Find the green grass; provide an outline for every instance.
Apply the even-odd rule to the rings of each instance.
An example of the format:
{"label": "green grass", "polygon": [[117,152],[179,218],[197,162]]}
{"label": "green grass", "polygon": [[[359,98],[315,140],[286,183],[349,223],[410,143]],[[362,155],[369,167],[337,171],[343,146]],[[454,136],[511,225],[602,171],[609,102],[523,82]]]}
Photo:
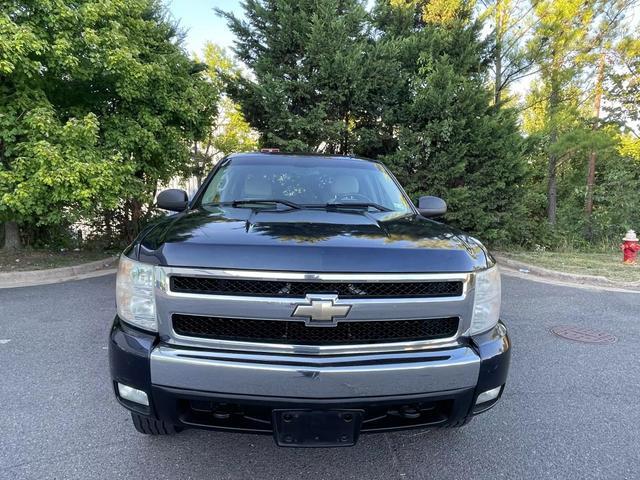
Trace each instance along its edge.
{"label": "green grass", "polygon": [[10,272],[47,269],[78,265],[98,260],[104,259],[115,254],[113,252],[97,251],[66,251],[62,252],[58,251],[38,250],[26,249],[22,251],[11,253],[0,251],[0,272],[4,273]]}
{"label": "green grass", "polygon": [[640,282],[640,264],[632,265],[623,265],[621,252],[611,253],[556,252],[541,251],[543,252],[503,252],[502,255],[509,258],[533,265],[558,271],[580,274],[603,276],[613,281],[630,282]]}

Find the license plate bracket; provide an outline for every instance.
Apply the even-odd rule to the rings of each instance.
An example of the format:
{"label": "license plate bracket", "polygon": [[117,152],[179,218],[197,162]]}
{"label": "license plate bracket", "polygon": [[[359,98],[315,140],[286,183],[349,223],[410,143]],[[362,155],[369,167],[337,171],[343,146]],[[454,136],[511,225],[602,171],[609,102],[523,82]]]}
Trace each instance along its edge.
{"label": "license plate bracket", "polygon": [[363,410],[283,410],[275,409],[273,413],[273,424],[274,438],[278,446],[291,447],[336,447],[353,446],[357,442],[362,421]]}

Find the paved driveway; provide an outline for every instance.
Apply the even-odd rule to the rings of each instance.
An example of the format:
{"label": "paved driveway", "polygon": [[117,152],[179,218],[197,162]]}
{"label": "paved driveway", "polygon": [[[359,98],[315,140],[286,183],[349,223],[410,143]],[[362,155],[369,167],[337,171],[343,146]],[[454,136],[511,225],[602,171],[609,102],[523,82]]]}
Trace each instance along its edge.
{"label": "paved driveway", "polygon": [[[510,328],[514,347],[510,380],[500,405],[460,430],[413,431],[363,436],[356,447],[347,449],[283,449],[275,447],[270,437],[191,431],[170,438],[140,436],[133,430],[128,413],[115,403],[109,384],[106,345],[108,327],[114,313],[113,275],[63,284],[0,291],[0,479],[124,478],[175,479],[197,478],[218,479],[319,479],[504,478],[638,478],[640,442],[640,300],[638,295],[566,288],[505,276],[503,283],[503,317]],[[549,332],[551,326],[573,324],[603,329],[620,337],[613,345],[589,345],[562,340]]]}

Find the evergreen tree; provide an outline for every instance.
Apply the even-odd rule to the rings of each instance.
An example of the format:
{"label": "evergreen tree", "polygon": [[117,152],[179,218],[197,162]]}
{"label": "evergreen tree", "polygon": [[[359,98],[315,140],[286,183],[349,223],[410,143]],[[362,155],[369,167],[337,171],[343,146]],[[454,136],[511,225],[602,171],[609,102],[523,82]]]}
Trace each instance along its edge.
{"label": "evergreen tree", "polygon": [[506,241],[520,235],[520,217],[524,217],[520,186],[525,174],[515,114],[512,110],[491,107],[492,96],[486,87],[488,47],[479,40],[480,25],[471,22],[472,4],[460,0],[414,1],[380,0],[370,16],[360,2],[352,0],[295,1],[290,0],[248,1],[244,3],[246,22],[222,11],[237,38],[235,52],[251,71],[251,76],[230,79],[230,91],[252,126],[261,132],[263,146],[279,146],[286,150],[320,150],[332,153],[356,153],[383,159],[398,176],[412,196],[429,193],[444,196],[451,206],[447,219],[489,240]]}
{"label": "evergreen tree", "polygon": [[234,51],[239,59],[251,70],[251,76],[229,78],[229,92],[234,101],[239,103],[248,122],[261,133],[261,145],[268,147],[279,147],[288,151],[321,151],[329,153],[373,153],[383,142],[384,133],[379,133],[376,118],[380,113],[376,97],[387,88],[386,62],[380,61],[382,54],[374,48],[367,21],[368,15],[362,1],[356,0],[247,0],[244,4],[246,22],[229,13],[217,11],[228,19],[229,27],[237,37]]}
{"label": "evergreen tree", "polygon": [[397,83],[405,88],[392,99],[396,116],[393,120],[398,141],[397,150],[383,157],[412,197],[427,194],[443,196],[450,206],[446,219],[456,225],[493,242],[523,241],[526,223],[522,185],[526,175],[522,152],[522,139],[518,132],[515,112],[511,109],[492,106],[492,95],[486,87],[489,52],[487,46],[479,40],[480,25],[470,20],[470,5],[463,2],[441,0],[435,3],[382,1],[376,7],[376,18],[382,34],[381,42],[396,44],[402,67],[397,75]]}

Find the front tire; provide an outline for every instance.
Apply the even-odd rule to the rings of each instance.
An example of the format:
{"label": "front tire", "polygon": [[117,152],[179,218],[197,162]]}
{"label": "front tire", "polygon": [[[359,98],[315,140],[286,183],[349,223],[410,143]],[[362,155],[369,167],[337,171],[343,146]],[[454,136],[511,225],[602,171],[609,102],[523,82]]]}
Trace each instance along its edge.
{"label": "front tire", "polygon": [[163,421],[140,415],[132,412],[131,415],[135,429],[140,433],[148,435],[173,435],[180,432],[182,429],[172,424]]}
{"label": "front tire", "polygon": [[472,420],[473,416],[469,414],[469,415],[450,423],[444,425],[442,428],[452,429],[453,428],[459,428],[464,426],[468,424]]}

